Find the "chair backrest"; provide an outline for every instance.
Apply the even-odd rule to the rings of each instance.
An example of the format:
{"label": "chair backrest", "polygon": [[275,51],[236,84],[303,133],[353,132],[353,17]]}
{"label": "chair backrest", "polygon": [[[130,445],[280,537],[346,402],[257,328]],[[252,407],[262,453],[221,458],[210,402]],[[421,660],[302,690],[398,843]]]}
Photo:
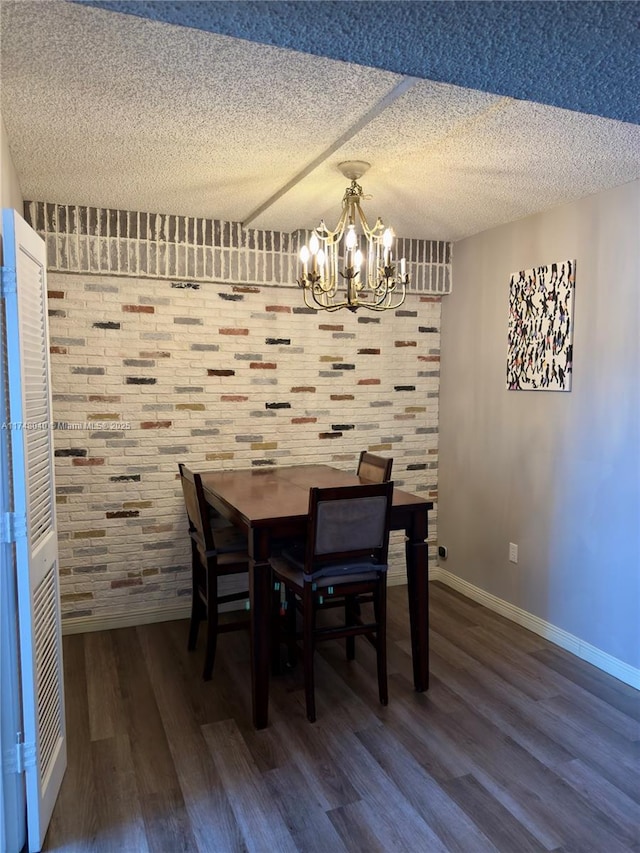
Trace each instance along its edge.
{"label": "chair backrest", "polygon": [[393,458],[386,458],[372,454],[363,450],[360,454],[357,470],[357,475],[368,481],[376,483],[386,482],[390,480],[393,462]]}
{"label": "chair backrest", "polygon": [[179,467],[183,494],[188,518],[190,535],[197,545],[202,557],[206,560],[207,552],[212,552],[215,548],[211,527],[207,522],[208,517],[207,506],[204,496],[200,475],[192,473],[184,463],[179,463]]}
{"label": "chair backrest", "polygon": [[341,563],[372,562],[379,565],[386,565],[389,545],[389,528],[393,491],[393,481],[387,483],[328,488],[311,488],[310,493],[304,576],[321,573],[324,568]]}

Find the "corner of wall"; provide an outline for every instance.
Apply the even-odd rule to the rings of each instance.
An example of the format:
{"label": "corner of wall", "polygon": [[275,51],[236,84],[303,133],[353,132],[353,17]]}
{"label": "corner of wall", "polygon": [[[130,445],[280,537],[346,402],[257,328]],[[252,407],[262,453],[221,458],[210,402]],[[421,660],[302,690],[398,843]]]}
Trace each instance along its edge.
{"label": "corner of wall", "polygon": [[[9,139],[3,119],[0,112],[0,207],[16,209],[22,216],[23,206],[23,198],[17,171],[10,150]],[[0,220],[0,235],[2,232],[2,224]]]}

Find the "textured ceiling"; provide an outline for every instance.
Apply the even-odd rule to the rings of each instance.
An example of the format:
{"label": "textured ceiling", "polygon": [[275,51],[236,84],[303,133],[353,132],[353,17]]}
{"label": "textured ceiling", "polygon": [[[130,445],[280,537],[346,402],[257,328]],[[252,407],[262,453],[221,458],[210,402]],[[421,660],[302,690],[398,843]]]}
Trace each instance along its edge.
{"label": "textured ceiling", "polygon": [[605,0],[581,0],[546,2],[538,0],[425,0],[359,0],[355,3],[330,0],[265,2],[261,0],[182,0],[172,3],[165,0],[75,0],[100,7],[341,60],[367,65],[399,73],[631,122],[640,123],[640,30],[638,25],[640,3]]}
{"label": "textured ceiling", "polygon": [[[25,198],[229,219],[285,231],[316,225],[320,216],[336,219],[346,181],[335,167],[344,159],[369,159],[373,168],[360,180],[371,199],[364,208],[372,220],[379,214],[403,236],[456,240],[501,223],[632,180],[640,174],[640,126],[430,80],[410,80],[397,73],[73,3],[2,0],[2,114]],[[165,3],[165,10],[194,7],[192,3]],[[260,9],[295,6],[278,2],[259,4]],[[396,87],[406,81],[406,91],[394,99]],[[199,7],[225,7],[226,3],[200,3]],[[334,5],[307,2],[308,9]]]}

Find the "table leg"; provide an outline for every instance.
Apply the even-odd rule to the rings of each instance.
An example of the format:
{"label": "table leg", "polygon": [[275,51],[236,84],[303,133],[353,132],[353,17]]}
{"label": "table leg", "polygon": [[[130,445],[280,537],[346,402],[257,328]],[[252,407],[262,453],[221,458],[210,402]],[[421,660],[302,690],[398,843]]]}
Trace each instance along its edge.
{"label": "table leg", "polygon": [[271,568],[268,562],[269,550],[269,537],[265,532],[253,530],[249,540],[250,567],[249,576],[250,598],[250,626],[252,699],[253,721],[256,729],[266,728],[268,724],[268,711],[270,664],[271,624],[271,595],[272,591]]}
{"label": "table leg", "polygon": [[429,601],[428,578],[428,546],[425,540],[427,536],[427,512],[414,513],[410,526],[406,529],[407,539],[405,546],[408,588],[408,597],[414,681],[415,690],[421,692],[428,689],[429,683]]}

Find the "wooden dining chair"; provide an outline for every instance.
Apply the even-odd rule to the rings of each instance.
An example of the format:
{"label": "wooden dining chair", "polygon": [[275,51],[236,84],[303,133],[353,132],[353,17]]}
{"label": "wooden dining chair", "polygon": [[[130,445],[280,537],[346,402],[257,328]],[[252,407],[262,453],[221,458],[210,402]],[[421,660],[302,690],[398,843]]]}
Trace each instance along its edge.
{"label": "wooden dining chair", "polygon": [[[210,517],[209,507],[205,499],[200,475],[189,470],[183,463],[179,463],[180,477],[188,520],[192,559],[192,604],[188,643],[188,650],[196,649],[200,621],[207,619],[207,633],[203,679],[211,680],[215,659],[218,634],[249,627],[248,618],[219,621],[219,607],[224,604],[237,601],[248,600],[248,555],[246,548],[246,540],[237,529],[220,517]],[[221,576],[247,575],[240,591],[220,595],[217,582]]]}
{"label": "wooden dining chair", "polygon": [[[270,560],[274,576],[274,600],[277,607],[280,597],[280,584],[284,586],[288,629],[288,643],[292,657],[297,637],[295,630],[296,601],[301,601],[302,623],[302,645],[307,718],[312,722],[316,720],[313,659],[316,642],[365,635],[376,648],[379,701],[385,706],[388,701],[386,651],[386,581],[390,512],[392,502],[393,482],[343,487],[312,488],[310,492],[305,552],[302,560],[298,551],[284,551]],[[344,624],[316,627],[317,610],[334,597],[346,601]],[[365,623],[350,605],[355,596],[370,593],[373,598],[373,620]]]}
{"label": "wooden dining chair", "polygon": [[[364,450],[360,453],[356,474],[364,481],[378,483],[390,481],[393,462],[393,458],[387,458],[379,456]],[[370,596],[366,600],[361,598],[354,598],[346,604],[353,608],[355,613],[359,615],[363,604],[370,600]],[[348,652],[351,660],[355,657],[355,647],[353,638],[347,640]]]}
{"label": "wooden dining chair", "polygon": [[361,451],[356,472],[358,476],[370,482],[378,483],[390,481],[393,463],[393,459],[381,457],[364,450]]}

